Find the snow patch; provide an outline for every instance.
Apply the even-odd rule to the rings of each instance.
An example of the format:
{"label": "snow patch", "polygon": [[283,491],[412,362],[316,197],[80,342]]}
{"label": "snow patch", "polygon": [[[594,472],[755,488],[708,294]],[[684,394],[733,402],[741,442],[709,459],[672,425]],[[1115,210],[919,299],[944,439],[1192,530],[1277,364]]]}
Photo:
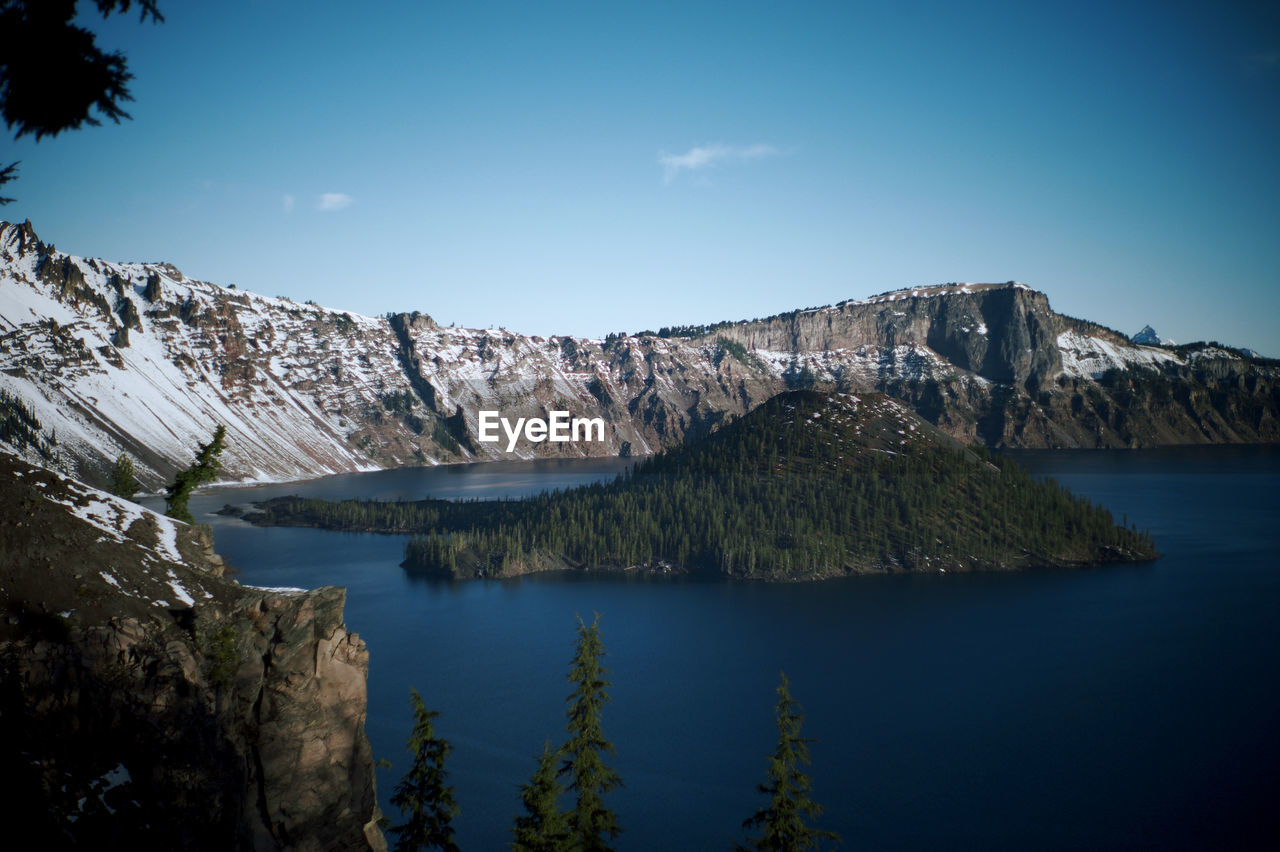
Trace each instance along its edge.
{"label": "snow patch", "polygon": [[261,586],[241,583],[242,587],[258,590],[288,595],[305,593],[309,590],[300,587],[278,586]]}
{"label": "snow patch", "polygon": [[1106,340],[1074,331],[1066,331],[1058,336],[1057,343],[1062,359],[1063,373],[1080,378],[1098,378],[1111,369],[1142,368],[1156,370],[1165,364],[1183,364],[1182,360],[1172,353],[1155,347],[1131,345],[1118,345]]}
{"label": "snow patch", "polygon": [[176,573],[171,568],[167,573],[169,580],[168,585],[174,593],[177,598],[189,607],[194,606],[195,600],[182,585]]}

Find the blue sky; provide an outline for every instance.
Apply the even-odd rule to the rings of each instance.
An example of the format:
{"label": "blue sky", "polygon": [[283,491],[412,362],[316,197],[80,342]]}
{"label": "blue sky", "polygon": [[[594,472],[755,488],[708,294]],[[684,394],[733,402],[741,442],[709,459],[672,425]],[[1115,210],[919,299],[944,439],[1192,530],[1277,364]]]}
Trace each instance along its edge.
{"label": "blue sky", "polygon": [[756,316],[919,284],[1019,279],[1047,292],[1055,309],[1133,332],[1147,322],[1175,340],[1218,339],[1280,357],[1280,16],[1272,4],[1210,3],[474,3],[162,2],[165,24],[139,24],[134,15],[93,22],[102,44],[126,52],[134,74],[132,121],[66,133],[54,139],[0,143],[0,160],[23,160],[4,218],[32,220],[42,237],[69,251],[117,260],[168,260],[194,277],[365,313],[419,309],[446,323],[585,335]]}

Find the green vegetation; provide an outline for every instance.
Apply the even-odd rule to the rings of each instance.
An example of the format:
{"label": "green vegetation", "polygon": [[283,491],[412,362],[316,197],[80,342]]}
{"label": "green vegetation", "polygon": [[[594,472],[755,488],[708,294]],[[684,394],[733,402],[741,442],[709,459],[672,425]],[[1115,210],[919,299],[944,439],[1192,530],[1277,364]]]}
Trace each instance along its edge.
{"label": "green vegetation", "polygon": [[818,849],[823,840],[839,842],[839,835],[812,827],[811,822],[821,815],[823,808],[810,798],[811,782],[801,767],[811,762],[808,745],[812,740],[800,736],[803,719],[800,706],[791,696],[787,677],[783,672],[777,691],[779,698],[776,710],[776,718],[779,735],[778,743],[768,762],[768,783],[759,785],[759,791],[769,797],[768,805],[759,809],[743,823],[743,829],[758,828],[761,835],[749,839],[746,845],[740,848],[772,852]]}
{"label": "green vegetation", "polygon": [[[521,800],[526,813],[515,818],[512,848],[521,852],[550,852],[567,849],[596,852],[610,849],[607,843],[622,831],[615,813],[604,804],[604,795],[623,785],[617,773],[604,759],[615,750],[603,733],[601,717],[604,704],[610,700],[606,691],[608,670],[603,667],[602,660],[605,653],[597,615],[590,626],[578,618],[578,638],[568,677],[574,688],[567,699],[567,743],[553,751],[549,740],[545,743],[532,780],[521,788]],[[562,811],[558,800],[566,792],[574,795],[574,805],[567,811]]]}
{"label": "green vegetation", "polygon": [[[519,789],[524,812],[513,819],[511,848],[519,852],[604,852],[622,830],[614,811],[604,805],[603,796],[623,785],[616,771],[607,765],[604,758],[615,750],[602,731],[601,712],[608,700],[608,670],[601,664],[605,653],[597,615],[590,625],[578,618],[578,636],[568,678],[575,687],[568,697],[567,725],[568,740],[558,749],[546,740],[531,780]],[[803,717],[799,704],[791,697],[789,680],[783,672],[777,692],[776,720],[779,740],[768,760],[768,783],[758,785],[759,792],[768,796],[768,803],[743,822],[741,827],[760,831],[737,849],[785,851],[818,849],[824,841],[841,841],[837,833],[814,828],[812,823],[824,810],[811,797],[811,782],[803,768],[811,762],[808,744],[815,741],[801,736]],[[440,714],[427,710],[417,690],[410,689],[415,721],[407,746],[414,765],[395,788],[391,803],[409,816],[405,823],[391,828],[396,850],[435,848],[457,851],[452,821],[460,812],[452,787],[445,784],[444,762],[452,749],[448,742],[436,736],[433,722]],[[571,808],[564,810],[560,804],[566,793],[575,795]]]}
{"label": "green vegetation", "polygon": [[380,398],[383,405],[388,412],[399,414],[409,413],[413,411],[415,401],[413,393],[407,389],[382,394]]}
{"label": "green vegetation", "polygon": [[578,640],[568,676],[575,689],[569,697],[567,730],[570,737],[562,748],[563,760],[557,775],[567,780],[567,789],[576,796],[575,805],[568,814],[569,839],[576,850],[607,850],[606,840],[616,837],[621,831],[615,813],[604,805],[603,796],[621,785],[620,777],[605,761],[605,756],[614,752],[614,747],[604,736],[601,720],[602,708],[610,700],[605,690],[610,684],[605,678],[609,671],[602,666],[604,651],[597,615],[590,626],[578,619]]}
{"label": "green vegetation", "polygon": [[753,353],[749,352],[741,342],[720,336],[715,340],[719,351],[715,360],[718,365],[726,353],[746,367],[762,371],[767,371],[766,365]]}
{"label": "green vegetation", "polygon": [[335,328],[338,333],[344,336],[350,336],[356,327],[356,323],[349,313],[344,313],[333,316],[332,320]]}
{"label": "green vegetation", "polygon": [[56,435],[46,438],[43,432],[43,426],[31,407],[20,397],[0,387],[0,441],[11,445],[20,450],[32,448],[46,461],[51,461],[57,456]]}
{"label": "green vegetation", "polygon": [[195,523],[188,507],[189,497],[197,486],[214,481],[220,469],[219,457],[224,447],[225,427],[219,423],[210,442],[200,445],[194,462],[190,467],[178,472],[173,483],[168,487],[166,498],[166,515],[188,523]]}
{"label": "green vegetation", "polygon": [[721,321],[711,324],[689,324],[673,326],[664,326],[658,330],[657,336],[663,338],[678,338],[689,339],[703,337],[715,332],[739,324],[734,321]]}
{"label": "green vegetation", "polygon": [[895,406],[882,397],[867,394],[857,406],[841,395],[799,391],[784,394],[697,444],[652,457],[614,481],[516,501],[387,503],[284,498],[262,504],[253,522],[418,535],[406,546],[406,568],[453,577],[504,576],[549,569],[588,568],[702,572],[730,577],[778,580],[817,578],[880,570],[988,570],[1146,560],[1156,556],[1148,534],[1117,526],[1109,511],[1071,494],[1051,480],[1037,480],[1007,458],[982,458],[917,422],[894,419]]}
{"label": "green vegetation", "polygon": [[133,462],[125,453],[121,453],[118,457],[113,468],[110,492],[114,495],[131,501],[139,489],[135,476]]}
{"label": "green vegetation", "polygon": [[[37,141],[66,131],[101,124],[99,115],[115,122],[131,118],[122,103],[132,100],[128,85],[133,78],[123,53],[102,51],[96,43],[96,35],[82,25],[89,15],[77,12],[77,0],[49,4],[48,0],[6,0],[0,6],[0,81],[0,117],[17,138],[30,134]],[[127,13],[134,0],[95,0],[94,4],[104,19],[116,12]],[[164,22],[154,0],[138,0],[142,21]],[[19,161],[0,167],[0,185],[16,180]],[[0,205],[12,203],[14,198],[0,197]]]}
{"label": "green vegetation", "polygon": [[238,660],[235,642],[237,633],[231,624],[224,624],[209,636],[207,657],[210,661],[209,680],[214,686],[225,686],[230,684],[236,671]]}
{"label": "green vegetation", "polygon": [[[592,852],[608,851],[607,841],[621,832],[615,813],[604,805],[603,796],[621,785],[620,777],[604,760],[615,749],[604,736],[601,720],[603,705],[609,701],[607,671],[602,664],[604,649],[597,616],[589,626],[578,618],[578,638],[568,677],[574,688],[568,698],[566,743],[556,750],[545,741],[533,778],[521,788],[521,800],[525,813],[514,818],[512,847],[520,852],[551,852],[568,849]],[[448,742],[436,736],[433,723],[439,714],[426,708],[417,690],[411,690],[415,724],[408,741],[408,750],[414,757],[412,766],[395,789],[391,803],[409,816],[405,823],[391,828],[397,850],[428,848],[456,850],[452,820],[460,811],[452,787],[445,784],[444,762],[452,748]],[[572,809],[562,811],[559,800],[566,791],[576,796]]]}
{"label": "green vegetation", "polygon": [[544,745],[543,751],[538,759],[537,768],[529,783],[522,786],[520,796],[525,813],[516,817],[512,831],[513,837],[512,847],[515,852],[556,852],[565,848],[568,838],[568,817],[559,809],[558,800],[563,791],[558,781],[556,764],[560,758],[562,752],[552,749],[549,739]]}
{"label": "green vegetation", "polygon": [[435,735],[434,724],[440,713],[427,709],[419,693],[411,688],[411,702],[415,722],[406,748],[413,757],[412,766],[394,789],[391,803],[409,816],[404,823],[391,827],[390,831],[396,838],[394,849],[398,852],[412,852],[419,849],[439,848],[448,852],[457,852],[452,821],[460,812],[452,787],[444,783],[448,774],[443,764],[451,749],[451,744]]}
{"label": "green vegetation", "polygon": [[439,446],[456,455],[461,455],[462,451],[461,446],[451,433],[447,424],[442,420],[438,418],[433,421],[432,432],[432,440]]}

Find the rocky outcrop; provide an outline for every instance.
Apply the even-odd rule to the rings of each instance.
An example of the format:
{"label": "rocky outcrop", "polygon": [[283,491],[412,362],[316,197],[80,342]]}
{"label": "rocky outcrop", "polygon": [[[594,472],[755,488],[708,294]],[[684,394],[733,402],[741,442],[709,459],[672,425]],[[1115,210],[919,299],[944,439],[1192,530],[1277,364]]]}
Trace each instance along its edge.
{"label": "rocky outcrop", "polygon": [[[1139,345],[1109,328],[1054,313],[1045,294],[1015,282],[918,287],[767,318],[596,339],[527,336],[501,328],[454,329],[418,312],[372,318],[193,281],[169,264],[116,264],[67,256],[39,240],[28,224],[0,226],[0,388],[32,411],[70,474],[102,483],[119,453],[130,454],[145,488],[160,488],[220,422],[228,429],[224,474],[229,479],[289,479],[400,465],[550,456],[645,454],[705,434],[783,390],[808,387],[887,392],[957,439],[1001,447],[1112,447],[1279,439],[1275,388],[1280,366],[1247,351],[1207,344],[1178,347]],[[506,418],[546,418],[553,409],[605,422],[604,440],[570,443],[520,441],[514,449],[477,440],[481,410],[497,410]]]}
{"label": "rocky outcrop", "polygon": [[343,589],[272,591],[246,588],[225,578],[206,531],[170,520],[0,453],[0,599],[5,615],[0,625],[0,758],[13,795],[5,800],[10,825],[22,824],[50,848],[382,850],[371,755],[364,731],[368,651],[342,624]]}

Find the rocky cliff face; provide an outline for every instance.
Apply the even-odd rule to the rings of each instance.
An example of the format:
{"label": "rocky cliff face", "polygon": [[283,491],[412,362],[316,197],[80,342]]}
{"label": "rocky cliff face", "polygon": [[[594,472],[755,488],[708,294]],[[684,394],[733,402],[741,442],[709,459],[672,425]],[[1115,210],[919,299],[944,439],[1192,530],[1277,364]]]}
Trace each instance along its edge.
{"label": "rocky cliff face", "polygon": [[343,589],[272,591],[241,586],[225,578],[203,528],[186,526],[0,452],[0,603],[4,611],[0,631],[0,758],[12,793],[5,802],[10,826],[23,824],[49,848],[82,848],[383,850],[370,749],[364,730],[368,650],[342,623]]}
{"label": "rocky cliff face", "polygon": [[[160,487],[219,422],[228,426],[224,473],[230,479],[285,479],[389,466],[536,456],[644,454],[707,432],[784,389],[811,386],[890,393],[955,438],[1001,447],[1109,447],[1280,439],[1280,366],[1238,350],[1203,344],[1175,348],[1139,345],[1102,326],[1056,314],[1044,294],[1020,284],[961,284],[916,288],[768,318],[665,333],[590,339],[528,336],[502,329],[452,329],[418,313],[371,318],[193,281],[168,264],[117,264],[69,256],[40,241],[30,225],[0,224],[0,440],[32,461],[58,466],[89,481],[100,481],[119,452],[132,456],[145,487]],[[476,441],[480,410],[499,410],[505,418],[544,417],[557,408],[607,424],[602,442],[495,444]]]}

